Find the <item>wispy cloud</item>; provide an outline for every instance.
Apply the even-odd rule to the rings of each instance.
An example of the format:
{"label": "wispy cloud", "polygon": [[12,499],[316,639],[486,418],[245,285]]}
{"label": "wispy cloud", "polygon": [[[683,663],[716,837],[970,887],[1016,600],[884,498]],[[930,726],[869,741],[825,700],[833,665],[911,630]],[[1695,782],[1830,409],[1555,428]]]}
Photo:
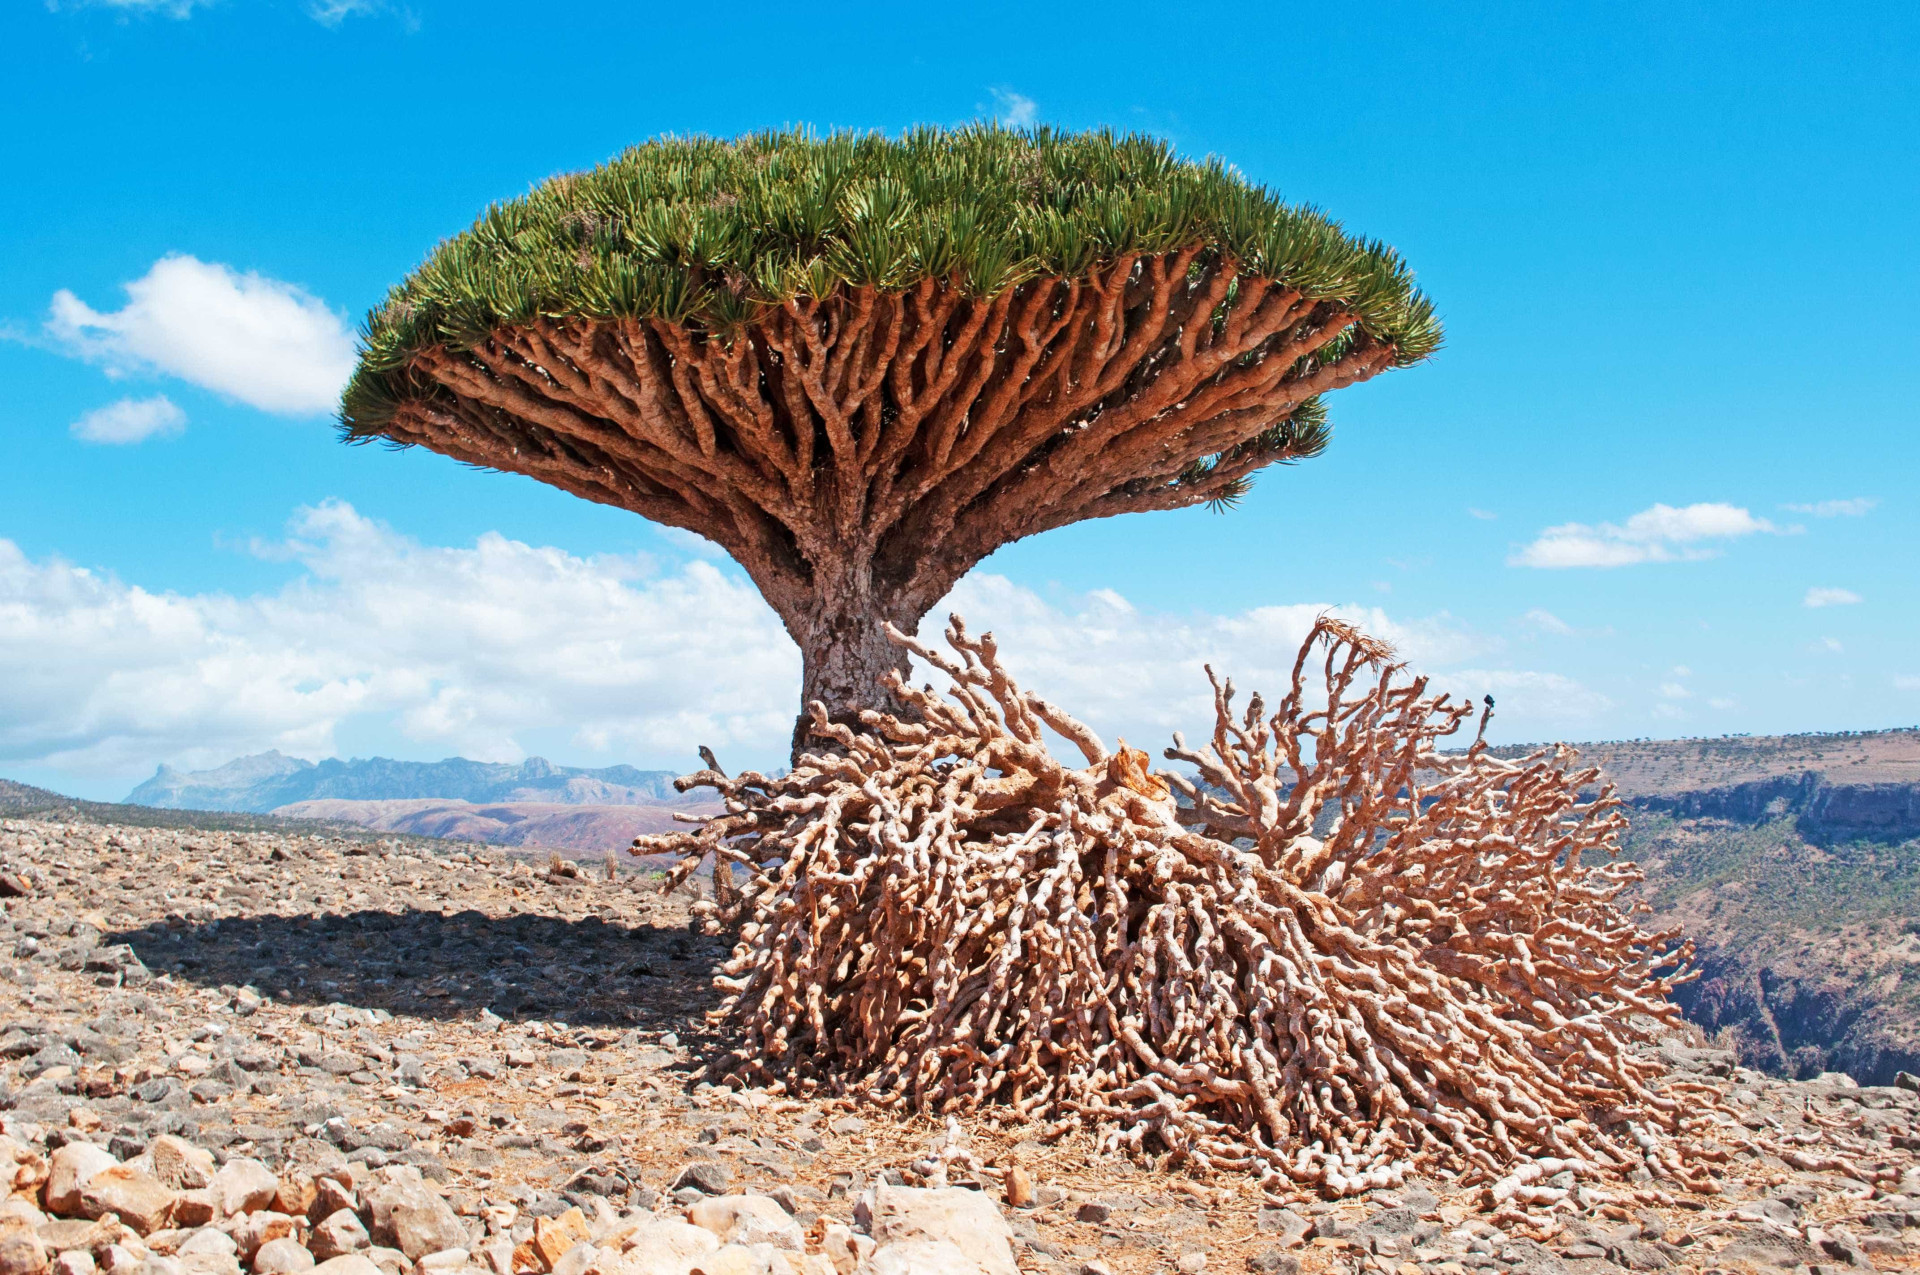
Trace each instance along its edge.
{"label": "wispy cloud", "polygon": [[1552,613],[1542,608],[1533,608],[1526,612],[1523,619],[1534,627],[1544,632],[1562,636],[1571,635],[1574,631],[1573,627]]}
{"label": "wispy cloud", "polygon": [[1809,651],[1818,654],[1838,654],[1844,652],[1844,645],[1837,639],[1830,636],[1824,636],[1808,646]]}
{"label": "wispy cloud", "polygon": [[145,399],[125,398],[87,413],[74,422],[69,429],[73,436],[84,441],[105,444],[132,444],[151,438],[176,435],[183,431],[187,418],[183,411],[163,395]]}
{"label": "wispy cloud", "polygon": [[53,295],[46,333],[71,353],[103,364],[111,376],[161,372],[264,410],[293,416],[330,412],[354,364],[354,344],[346,324],[323,301],[298,286],[185,255],[171,255],[158,260],[144,276],[125,285],[128,303],[117,311],[98,312],[65,288]]}
{"label": "wispy cloud", "polygon": [[1822,608],[1831,606],[1859,604],[1864,600],[1860,595],[1847,589],[1834,587],[1810,587],[1803,598],[1803,605],[1808,608]]}
{"label": "wispy cloud", "polygon": [[1893,678],[1893,683],[1896,689],[1907,691],[1920,691],[1920,675],[1898,675]]}
{"label": "wispy cloud", "polygon": [[990,90],[994,100],[994,117],[1007,126],[1015,128],[1026,128],[1036,124],[1038,108],[1034,99],[1008,88],[996,87]]}
{"label": "wispy cloud", "polygon": [[1865,516],[1880,503],[1878,498],[1862,497],[1856,498],[1828,500],[1819,502],[1786,504],[1782,507],[1790,511],[1820,518]]}
{"label": "wispy cloud", "polygon": [[182,20],[190,16],[195,8],[211,7],[215,0],[48,0],[47,7],[51,12],[95,8],[135,14],[153,14]]}
{"label": "wispy cloud", "polygon": [[[49,11],[102,9],[128,14],[157,15],[175,19],[187,19],[198,9],[215,7],[220,0],[46,0]],[[387,0],[308,0],[304,7],[308,16],[325,26],[335,27],[350,16],[373,14],[388,9]]]}
{"label": "wispy cloud", "polygon": [[1715,502],[1676,507],[1658,503],[1618,524],[1567,523],[1545,529],[1536,540],[1509,556],[1509,565],[1548,569],[1618,567],[1645,563],[1695,560],[1715,556],[1721,551],[1700,542],[1732,539],[1760,533],[1776,533],[1781,529],[1745,509],[1726,503]]}
{"label": "wispy cloud", "polygon": [[1497,513],[1470,506],[1467,510],[1469,516],[1477,520],[1488,521],[1495,520],[1499,517]]}
{"label": "wispy cloud", "polygon": [[307,6],[308,15],[323,25],[331,27],[339,26],[349,16],[370,14],[378,11],[382,6],[382,0],[313,0]]}

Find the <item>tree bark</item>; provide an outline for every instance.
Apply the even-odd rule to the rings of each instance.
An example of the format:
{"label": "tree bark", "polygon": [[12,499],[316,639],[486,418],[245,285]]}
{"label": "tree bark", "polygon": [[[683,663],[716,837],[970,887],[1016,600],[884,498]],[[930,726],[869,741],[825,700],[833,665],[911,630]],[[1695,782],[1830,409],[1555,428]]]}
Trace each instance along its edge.
{"label": "tree bark", "polygon": [[888,641],[884,626],[890,622],[908,632],[914,631],[925,612],[875,589],[867,575],[870,562],[862,559],[826,582],[817,579],[815,592],[798,600],[781,618],[804,656],[801,707],[794,729],[791,750],[794,761],[805,751],[820,749],[825,742],[811,736],[810,705],[821,702],[833,721],[857,725],[859,710],[870,708],[885,712],[904,713],[904,705],[885,684],[889,673],[909,674],[909,653]]}
{"label": "tree bark", "polygon": [[729,339],[664,319],[540,318],[494,331],[466,348],[426,347],[413,358],[411,389],[377,432],[479,465],[518,473],[713,539],[748,571],[803,653],[805,673],[793,755],[811,747],[809,704],[846,723],[862,708],[906,712],[883,681],[910,664],[883,632],[888,621],[910,632],[967,570],[1006,543],[1084,519],[1234,499],[1254,469],[1318,453],[1323,437],[1287,428],[1304,403],[1392,366],[1397,351],[1362,330],[1344,301],[1312,298],[1286,282],[1250,274],[1197,245],[1095,265],[1083,278],[1041,278],[984,298],[931,278],[899,292],[864,284],[757,308],[752,322]]}

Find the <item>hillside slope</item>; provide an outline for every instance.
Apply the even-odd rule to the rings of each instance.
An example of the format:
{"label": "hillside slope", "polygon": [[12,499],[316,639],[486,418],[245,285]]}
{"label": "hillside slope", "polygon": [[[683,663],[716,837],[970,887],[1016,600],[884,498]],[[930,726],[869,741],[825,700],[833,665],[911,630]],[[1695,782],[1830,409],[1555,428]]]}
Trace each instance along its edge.
{"label": "hillside slope", "polygon": [[1697,942],[1702,978],[1680,989],[1677,997],[1690,1018],[1738,1050],[1747,1066],[1803,1077],[1843,1070],[1865,1084],[1890,1084],[1899,1071],[1920,1071],[1920,828],[1909,826],[1904,836],[1828,836],[1806,829],[1794,812],[1755,820],[1690,817],[1643,809],[1635,814],[1626,850],[1647,869],[1646,896],[1661,923],[1678,925]]}
{"label": "hillside slope", "polygon": [[597,769],[557,766],[537,756],[515,766],[454,758],[428,763],[379,758],[310,762],[273,751],[237,759],[211,771],[182,772],[164,765],[128,795],[127,803],[165,808],[268,812],[294,803],[317,800],[375,801],[429,799],[472,802],[542,802],[569,805],[677,805],[687,800],[672,788],[675,771],[644,771],[625,765]]}
{"label": "hillside slope", "polygon": [[429,798],[410,800],[362,801],[323,799],[299,802],[278,808],[273,813],[286,818],[350,823],[385,831],[496,845],[552,847],[593,854],[623,849],[638,835],[672,830],[675,811],[691,814],[717,813],[718,805],[683,803],[676,807],[627,805],[571,805],[559,803],[516,802],[479,804]]}

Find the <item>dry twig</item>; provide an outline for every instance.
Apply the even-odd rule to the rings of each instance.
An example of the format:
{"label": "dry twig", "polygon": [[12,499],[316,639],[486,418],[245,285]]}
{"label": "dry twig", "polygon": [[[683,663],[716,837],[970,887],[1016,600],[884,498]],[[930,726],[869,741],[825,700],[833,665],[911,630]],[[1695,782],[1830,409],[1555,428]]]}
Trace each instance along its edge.
{"label": "dry twig", "polygon": [[[894,630],[892,638],[953,679],[950,698],[899,684],[918,721],[867,712],[858,732],[813,708],[815,734],[833,743],[781,779],[709,768],[678,782],[719,789],[727,811],[696,831],[640,837],[635,852],[681,854],[674,885],[714,855],[717,898],[703,905],[709,926],[738,925],[738,946],[720,981],[744,1041],[722,1070],[797,1093],[835,1092],[934,1114],[995,1105],[1063,1132],[1091,1128],[1107,1148],[1338,1196],[1398,1182],[1416,1168],[1464,1173],[1498,1203],[1550,1203],[1568,1193],[1552,1177],[1653,1178],[1691,1190],[1713,1190],[1706,1107],[1638,1047],[1679,1016],[1667,998],[1692,953],[1676,932],[1646,933],[1619,897],[1641,874],[1613,858],[1624,821],[1610,790],[1582,799],[1597,775],[1559,746],[1513,762],[1492,757],[1480,736],[1462,753],[1437,748],[1474,715],[1392,662],[1389,649],[1329,617],[1303,643],[1286,695],[1270,713],[1258,695],[1237,711],[1232,683],[1214,679],[1216,719],[1209,744],[1166,750],[1196,776],[1150,771],[1145,752],[1108,749],[1090,729],[1010,680],[989,634],[971,638],[956,616],[948,656]],[[1078,748],[1084,764],[1070,767],[1046,749],[1047,729]]]}

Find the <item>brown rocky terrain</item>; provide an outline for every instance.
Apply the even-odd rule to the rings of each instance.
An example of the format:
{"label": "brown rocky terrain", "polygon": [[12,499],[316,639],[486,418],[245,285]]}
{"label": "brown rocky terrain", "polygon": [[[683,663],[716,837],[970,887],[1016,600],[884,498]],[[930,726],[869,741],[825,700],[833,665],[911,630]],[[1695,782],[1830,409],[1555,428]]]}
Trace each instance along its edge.
{"label": "brown rocky terrain", "polygon": [[270,813],[289,819],[352,824],[377,830],[502,846],[561,849],[595,857],[629,844],[635,836],[671,830],[675,812],[697,815],[714,813],[719,808],[713,804],[643,805],[601,805],[540,802],[500,802],[480,804],[457,800],[427,798],[407,800],[316,799],[281,806]]}
{"label": "brown rocky terrain", "polygon": [[[1920,784],[1920,727],[1881,731],[1660,740],[1598,741],[1578,745],[1581,751],[1626,798],[1640,798],[1706,790],[1783,777],[1797,780],[1808,772],[1818,773],[1831,785]],[[1523,756],[1533,745],[1502,748],[1502,755]]]}
{"label": "brown rocky terrain", "polygon": [[[988,1119],[950,1127],[839,1101],[804,1102],[706,1084],[700,1069],[729,1039],[706,1019],[719,943],[688,932],[688,895],[661,896],[656,875],[624,868],[614,877],[487,849],[349,835],[129,827],[64,816],[0,820],[0,907],[0,1146],[15,1164],[12,1199],[0,1207],[0,1275],[226,1275],[280,1275],[318,1259],[331,1275],[828,1275],[1015,1275],[1326,1271],[1450,1275],[1479,1271],[1606,1275],[1625,1270],[1905,1269],[1920,1208],[1920,1094],[1903,1087],[1862,1088],[1843,1075],[1791,1083],[1738,1067],[1730,1054],[1669,1041],[1661,1056],[1726,1091],[1730,1159],[1723,1196],[1670,1196],[1652,1182],[1623,1189],[1566,1178],[1524,1214],[1454,1182],[1429,1181],[1340,1203],[1272,1202],[1247,1180],[1186,1178]],[[891,1191],[894,1186],[959,1190],[955,1198]],[[35,1174],[69,1166],[57,1185]]]}
{"label": "brown rocky terrain", "polygon": [[1682,927],[1697,943],[1704,977],[1679,992],[1687,1015],[1758,1068],[1802,1076],[1841,1069],[1864,1083],[1886,1083],[1901,1070],[1920,1071],[1920,729],[1835,734],[1656,741],[1612,741],[1580,746],[1627,800],[1633,817],[1626,852],[1648,871],[1644,896],[1664,921]]}

